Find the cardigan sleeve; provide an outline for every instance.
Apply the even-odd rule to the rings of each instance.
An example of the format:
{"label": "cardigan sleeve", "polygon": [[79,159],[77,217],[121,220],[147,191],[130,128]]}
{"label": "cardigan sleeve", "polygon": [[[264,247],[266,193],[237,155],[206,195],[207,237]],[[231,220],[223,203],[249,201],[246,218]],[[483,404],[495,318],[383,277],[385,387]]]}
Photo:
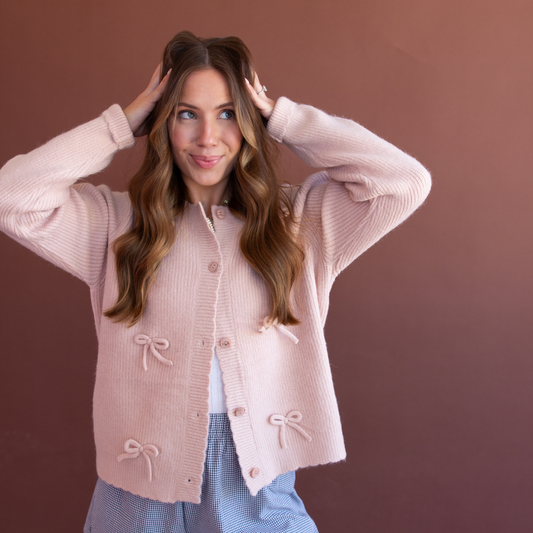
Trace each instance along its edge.
{"label": "cardigan sleeve", "polygon": [[283,97],[278,100],[267,126],[270,134],[276,140],[285,144],[307,164],[324,170],[312,175],[299,186],[293,198],[295,216],[301,219],[302,225],[311,225],[310,238],[319,255],[335,276],[358,256],[393,228],[405,220],[424,200],[429,193],[431,181],[428,171],[413,158],[351,120],[332,116],[310,106],[297,104]]}
{"label": "cardigan sleeve", "polygon": [[119,106],[115,104],[97,118],[55,138],[30,153],[12,158],[0,171],[0,229],[20,243],[36,253],[91,285],[98,283],[104,269],[109,237],[114,225],[129,212],[129,203],[124,193],[112,193],[107,186],[96,187],[87,183],[76,183],[79,179],[101,171],[109,164],[116,151],[134,145],[134,138],[126,118]]}

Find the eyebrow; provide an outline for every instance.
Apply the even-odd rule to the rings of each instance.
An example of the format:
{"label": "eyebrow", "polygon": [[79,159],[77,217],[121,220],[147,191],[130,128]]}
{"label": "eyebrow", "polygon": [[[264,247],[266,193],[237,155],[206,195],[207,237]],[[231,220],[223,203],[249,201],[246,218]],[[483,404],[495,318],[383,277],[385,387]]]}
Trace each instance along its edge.
{"label": "eyebrow", "polygon": [[[191,104],[189,104],[185,102],[179,102],[177,107],[185,107],[197,110],[201,109]],[[226,102],[216,107],[215,109],[220,109],[226,107],[234,107],[234,103],[232,102]]]}

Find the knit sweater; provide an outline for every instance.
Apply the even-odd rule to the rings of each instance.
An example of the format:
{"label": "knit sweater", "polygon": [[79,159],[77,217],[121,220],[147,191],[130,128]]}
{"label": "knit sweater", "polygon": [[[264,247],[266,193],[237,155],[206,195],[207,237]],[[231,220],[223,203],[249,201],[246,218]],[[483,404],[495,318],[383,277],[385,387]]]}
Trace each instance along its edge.
{"label": "knit sweater", "polygon": [[225,206],[212,206],[216,233],[210,230],[201,204],[189,205],[177,225],[176,243],[162,262],[142,319],[132,327],[106,319],[101,312],[116,303],[118,290],[112,242],[132,224],[132,208],[127,193],[113,192],[107,187],[76,181],[106,168],[116,151],[131,146],[135,141],[122,110],[115,104],[100,117],[54,139],[28,154],[15,157],[0,170],[0,228],[18,242],[89,284],[99,345],[93,409],[98,474],[104,481],[138,495],[165,502],[199,502],[209,419],[209,379],[214,347],[220,360],[232,433],[244,479],[253,495],[283,472],[344,459],[345,450],[324,335],[330,288],[337,275],[365,250],[411,214],[429,193],[430,175],[415,159],[353,122],[280,97],[267,124],[272,138],[286,144],[310,166],[325,168],[291,189],[297,224],[296,234],[305,244],[304,270],[290,296],[301,325],[264,327],[263,320],[270,310],[267,287],[241,254],[238,240],[244,223]]}

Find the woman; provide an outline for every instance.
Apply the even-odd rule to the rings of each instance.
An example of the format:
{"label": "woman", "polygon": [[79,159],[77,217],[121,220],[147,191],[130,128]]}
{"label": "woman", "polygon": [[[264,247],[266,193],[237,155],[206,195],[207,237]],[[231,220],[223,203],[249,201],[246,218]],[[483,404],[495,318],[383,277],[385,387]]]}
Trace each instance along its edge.
{"label": "woman", "polygon": [[[0,225],[5,232],[29,248],[89,283],[99,343],[94,403],[94,424],[99,478],[85,529],[92,532],[177,531],[317,531],[293,488],[295,469],[344,459],[345,451],[323,332],[331,286],[336,276],[354,259],[416,209],[429,192],[429,175],[418,162],[357,124],[284,99],[271,100],[255,75],[247,47],[236,37],[202,40],[185,31],[172,38],[148,87],[124,112],[116,104],[92,121],[5,165],[0,174]],[[133,145],[133,135],[148,135],[145,159],[125,194],[75,181],[105,168],[116,151]],[[273,163],[274,141],[285,143],[308,164],[324,168],[297,187],[279,186]]]}

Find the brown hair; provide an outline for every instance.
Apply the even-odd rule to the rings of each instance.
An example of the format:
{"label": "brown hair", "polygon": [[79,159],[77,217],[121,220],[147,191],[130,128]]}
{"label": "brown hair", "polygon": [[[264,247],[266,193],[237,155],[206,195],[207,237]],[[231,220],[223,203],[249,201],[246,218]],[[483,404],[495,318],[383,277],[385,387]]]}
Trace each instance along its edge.
{"label": "brown hair", "polygon": [[172,71],[164,94],[147,120],[149,134],[143,163],[129,184],[129,194],[133,207],[134,220],[130,230],[116,239],[114,245],[119,293],[117,303],[103,315],[133,325],[139,321],[145,309],[149,290],[156,277],[161,262],[173,246],[176,236],[175,218],[182,214],[187,204],[188,194],[179,169],[173,160],[167,125],[167,121],[176,108],[185,79],[191,73],[197,70],[213,68],[222,73],[227,81],[233,100],[236,118],[243,136],[242,146],[230,178],[231,198],[228,206],[234,214],[245,220],[240,239],[240,249],[247,261],[266,283],[270,297],[269,320],[288,325],[300,323],[293,313],[290,302],[290,291],[301,271],[304,254],[302,248],[295,240],[291,232],[293,218],[291,202],[278,180],[274,169],[277,147],[265,128],[266,122],[252,102],[245,85],[245,77],[253,84],[253,70],[250,52],[238,37],[201,39],[188,32],[179,32],[167,45],[164,51],[161,72]]}

